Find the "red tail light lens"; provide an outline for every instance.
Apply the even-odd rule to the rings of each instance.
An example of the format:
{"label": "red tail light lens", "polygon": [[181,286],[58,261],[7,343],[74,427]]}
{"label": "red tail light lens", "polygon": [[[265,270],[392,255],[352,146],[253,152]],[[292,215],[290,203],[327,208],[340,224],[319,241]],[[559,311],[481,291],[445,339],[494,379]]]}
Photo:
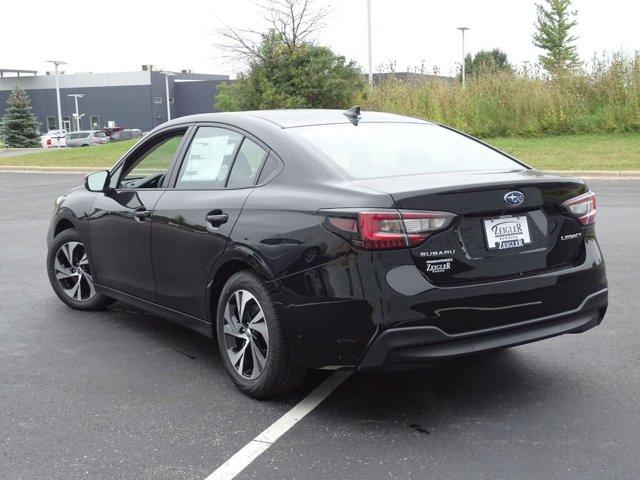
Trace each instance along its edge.
{"label": "red tail light lens", "polygon": [[573,216],[575,216],[582,225],[594,225],[597,211],[596,208],[596,194],[590,191],[584,194],[566,201],[562,204],[570,211]]}
{"label": "red tail light lens", "polygon": [[350,218],[344,217],[338,212],[327,214],[328,228],[348,240],[357,247],[369,250],[376,250],[406,248],[418,245],[425,241],[429,235],[446,228],[450,225],[455,215],[447,212],[427,212],[387,210],[383,211],[366,211],[354,212]]}
{"label": "red tail light lens", "polygon": [[46,142],[46,143],[49,147],[52,143],[52,142],[51,138],[48,138]]}

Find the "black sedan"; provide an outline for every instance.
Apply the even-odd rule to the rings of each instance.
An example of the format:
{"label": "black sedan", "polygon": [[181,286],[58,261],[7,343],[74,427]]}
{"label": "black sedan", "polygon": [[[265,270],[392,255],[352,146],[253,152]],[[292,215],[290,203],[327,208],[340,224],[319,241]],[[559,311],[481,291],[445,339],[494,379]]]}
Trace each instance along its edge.
{"label": "black sedan", "polygon": [[596,197],[582,181],[541,173],[479,141],[448,128],[422,120],[383,113],[362,112],[356,107],[345,112],[330,110],[267,111],[207,114],[180,118],[159,126],[128,152],[111,170],[88,174],[84,185],[58,198],[49,231],[47,269],[53,289],[65,304],[80,310],[102,309],[117,299],[171,320],[216,339],[228,374],[243,392],[263,399],[298,387],[308,368],[353,368],[363,371],[387,371],[423,367],[434,360],[508,347],[562,334],[583,332],[601,323],[607,307],[607,285],[604,262],[595,234]]}

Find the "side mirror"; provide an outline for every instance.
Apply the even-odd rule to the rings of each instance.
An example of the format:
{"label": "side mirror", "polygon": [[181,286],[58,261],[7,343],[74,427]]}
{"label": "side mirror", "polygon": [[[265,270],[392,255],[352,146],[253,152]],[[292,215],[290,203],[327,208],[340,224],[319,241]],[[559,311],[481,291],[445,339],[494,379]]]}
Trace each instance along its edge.
{"label": "side mirror", "polygon": [[101,170],[89,174],[85,176],[85,187],[88,191],[95,192],[101,192],[105,191],[107,181],[109,177],[109,171],[105,170]]}

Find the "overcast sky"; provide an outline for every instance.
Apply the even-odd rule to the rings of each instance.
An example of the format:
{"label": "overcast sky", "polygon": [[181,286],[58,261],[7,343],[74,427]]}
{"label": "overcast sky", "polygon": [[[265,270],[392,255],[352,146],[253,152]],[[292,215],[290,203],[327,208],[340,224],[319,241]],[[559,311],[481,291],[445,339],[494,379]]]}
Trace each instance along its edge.
{"label": "overcast sky", "polygon": [[[78,0],[55,2],[47,1],[8,1],[3,3],[0,18],[0,68],[38,69],[41,73],[48,68],[45,59],[61,59],[67,61],[67,72],[139,71],[141,64],[152,64],[159,68],[171,70],[190,68],[195,72],[233,74],[239,67],[223,60],[215,47],[216,40],[215,29],[221,22],[240,27],[258,29],[263,25],[252,1],[246,0],[90,2]],[[395,61],[397,72],[419,67],[423,62],[430,71],[436,65],[444,75],[454,72],[461,55],[460,33],[455,28],[462,25],[472,28],[467,34],[467,52],[498,47],[506,51],[512,63],[520,65],[525,61],[536,61],[538,53],[531,41],[535,18],[535,0],[372,0],[374,70]],[[578,11],[577,44],[582,60],[589,60],[595,52],[622,50],[628,54],[640,48],[640,29],[638,25],[639,2],[632,0],[573,0]],[[367,69],[366,0],[316,0],[320,4],[328,4],[332,8],[326,26],[317,37],[319,41]]]}

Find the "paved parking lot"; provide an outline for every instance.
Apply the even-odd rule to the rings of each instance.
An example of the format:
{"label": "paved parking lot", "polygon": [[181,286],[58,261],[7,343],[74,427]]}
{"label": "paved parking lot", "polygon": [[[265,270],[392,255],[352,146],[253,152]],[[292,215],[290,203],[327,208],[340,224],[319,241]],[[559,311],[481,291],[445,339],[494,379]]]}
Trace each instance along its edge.
{"label": "paved parking lot", "polygon": [[[326,400],[296,425],[236,478],[243,479],[423,478],[452,479],[637,479],[640,475],[640,181],[590,181],[599,198],[598,234],[608,263],[610,306],[604,325],[581,335],[566,336],[493,354],[442,363],[427,371],[387,375],[354,374]],[[299,401],[328,375],[315,371],[300,392],[277,401],[259,402],[239,394],[226,376],[214,343],[173,324],[117,303],[110,312],[78,313],[64,306],[51,291],[45,273],[45,235],[55,196],[82,181],[80,175],[0,173],[0,479],[203,479]]]}

